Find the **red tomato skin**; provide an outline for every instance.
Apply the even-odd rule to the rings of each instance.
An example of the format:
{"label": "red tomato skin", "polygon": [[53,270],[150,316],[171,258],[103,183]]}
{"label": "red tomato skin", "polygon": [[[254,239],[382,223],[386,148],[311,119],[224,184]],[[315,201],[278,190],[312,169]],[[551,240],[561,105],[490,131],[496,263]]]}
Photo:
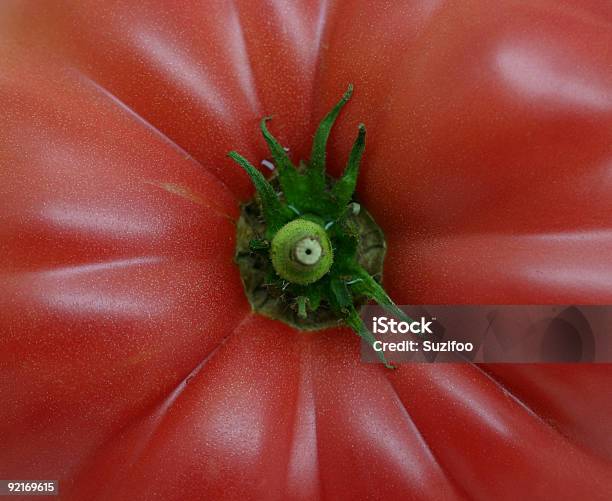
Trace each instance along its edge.
{"label": "red tomato skin", "polygon": [[57,478],[64,499],[610,499],[612,493],[610,422],[612,372],[609,365],[543,366],[404,365],[394,372],[359,362],[359,339],[345,328],[306,334],[250,312],[233,258],[238,204],[253,195],[248,178],[224,156],[234,148],[255,163],[268,155],[257,125],[263,115],[274,115],[270,127],[296,159],[307,157],[314,127],[351,81],[356,90],[332,134],[327,164],[334,175],[340,174],[360,121],[368,126],[368,142],[358,189],[359,198],[385,230],[389,248],[383,283],[397,304],[606,304],[612,301],[612,141],[612,8],[608,0],[459,1],[184,1],[44,2],[8,0],[0,4],[0,288],[0,478]]}

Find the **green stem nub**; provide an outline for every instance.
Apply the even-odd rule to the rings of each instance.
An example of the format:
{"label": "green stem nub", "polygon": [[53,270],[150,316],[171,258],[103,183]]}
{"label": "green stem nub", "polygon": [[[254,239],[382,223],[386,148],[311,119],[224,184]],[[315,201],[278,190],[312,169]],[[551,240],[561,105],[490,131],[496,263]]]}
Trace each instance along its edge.
{"label": "green stem nub", "polygon": [[309,299],[304,296],[298,296],[297,300],[298,316],[299,318],[303,319],[307,318],[307,310],[306,308],[308,300]]}
{"label": "green stem nub", "polygon": [[324,228],[314,222],[300,218],[292,221],[284,226],[277,232],[272,241],[270,255],[273,266],[278,275],[289,282],[301,285],[307,285],[317,281],[329,271],[333,262],[333,253],[330,241]]}

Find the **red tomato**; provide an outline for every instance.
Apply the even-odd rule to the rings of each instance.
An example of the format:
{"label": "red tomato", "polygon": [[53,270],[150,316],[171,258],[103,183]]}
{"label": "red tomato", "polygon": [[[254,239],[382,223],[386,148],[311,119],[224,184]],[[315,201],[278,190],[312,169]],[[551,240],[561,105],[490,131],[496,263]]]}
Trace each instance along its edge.
{"label": "red tomato", "polygon": [[225,153],[235,149],[254,161],[268,156],[257,126],[262,115],[275,115],[270,127],[297,159],[306,157],[315,125],[352,81],[356,91],[333,132],[329,155],[331,172],[339,174],[361,120],[370,131],[357,193],[388,236],[385,287],[398,304],[459,303],[612,303],[612,4],[607,0],[477,0],[469,2],[428,0],[283,1],[3,1],[0,7],[0,252],[0,478],[59,479],[63,499],[612,499],[611,369],[608,365],[548,366],[403,365],[396,371],[359,363],[359,338],[347,329],[303,333],[250,312],[233,258],[237,205],[252,195],[251,183]]}

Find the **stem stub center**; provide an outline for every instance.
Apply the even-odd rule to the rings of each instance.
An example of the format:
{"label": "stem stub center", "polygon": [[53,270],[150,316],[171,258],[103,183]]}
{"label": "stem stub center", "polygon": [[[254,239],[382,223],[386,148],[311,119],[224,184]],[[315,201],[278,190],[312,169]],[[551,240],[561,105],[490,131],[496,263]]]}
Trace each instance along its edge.
{"label": "stem stub center", "polygon": [[329,271],[333,262],[333,250],[328,236],[323,227],[316,223],[305,219],[299,218],[288,223],[279,230],[272,240],[270,256],[274,268],[280,277],[290,282],[302,285],[307,285],[318,280]]}

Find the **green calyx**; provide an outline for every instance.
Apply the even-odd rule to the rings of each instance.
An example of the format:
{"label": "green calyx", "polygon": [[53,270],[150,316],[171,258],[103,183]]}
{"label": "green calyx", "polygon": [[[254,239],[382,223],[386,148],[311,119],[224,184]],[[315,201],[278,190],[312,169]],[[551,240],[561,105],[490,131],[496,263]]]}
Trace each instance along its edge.
{"label": "green calyx", "polygon": [[[373,299],[401,320],[411,321],[391,300],[379,283],[386,246],[382,232],[367,212],[353,199],[361,160],[365,147],[365,126],[360,124],[344,173],[338,180],[332,179],[325,173],[326,144],[332,127],[340,111],[352,95],[352,85],[320,123],[314,137],[310,161],[295,168],[286,151],[267,129],[268,117],[261,121],[261,130],[271,152],[276,173],[268,180],[242,156],[235,152],[228,153],[247,173],[255,186],[257,199],[242,206],[242,215],[238,223],[236,260],[239,265],[246,293],[254,309],[268,316],[284,321],[301,329],[314,330],[343,322],[371,345],[376,340],[365,326],[359,314],[360,306]],[[381,352],[377,352],[381,360],[390,368]]]}

